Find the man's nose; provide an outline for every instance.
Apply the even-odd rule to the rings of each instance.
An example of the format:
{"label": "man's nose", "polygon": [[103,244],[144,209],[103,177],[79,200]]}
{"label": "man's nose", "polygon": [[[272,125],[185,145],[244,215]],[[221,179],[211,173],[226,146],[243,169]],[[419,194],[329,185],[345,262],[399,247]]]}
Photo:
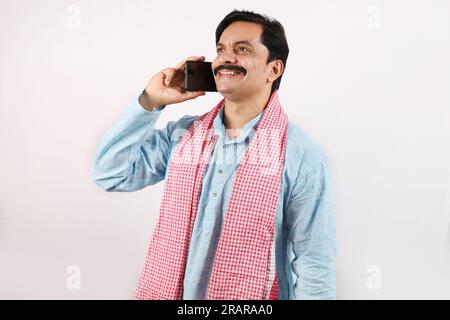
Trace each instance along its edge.
{"label": "man's nose", "polygon": [[221,64],[235,64],[237,60],[236,55],[233,51],[226,51],[224,50],[219,56]]}

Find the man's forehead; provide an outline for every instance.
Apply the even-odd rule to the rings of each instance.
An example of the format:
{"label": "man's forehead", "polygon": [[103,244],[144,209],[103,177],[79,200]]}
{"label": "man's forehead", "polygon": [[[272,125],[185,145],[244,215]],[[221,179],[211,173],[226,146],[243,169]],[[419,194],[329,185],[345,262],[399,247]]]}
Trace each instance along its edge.
{"label": "man's forehead", "polygon": [[260,38],[263,29],[261,25],[256,23],[244,22],[239,21],[231,24],[225,29],[220,38],[218,45],[232,45],[236,43],[244,43],[255,44],[260,43]]}

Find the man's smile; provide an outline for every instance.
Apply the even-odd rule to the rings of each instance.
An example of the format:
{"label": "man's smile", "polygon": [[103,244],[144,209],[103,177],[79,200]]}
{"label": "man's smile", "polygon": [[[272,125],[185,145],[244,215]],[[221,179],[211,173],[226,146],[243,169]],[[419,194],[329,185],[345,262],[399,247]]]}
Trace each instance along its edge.
{"label": "man's smile", "polygon": [[217,74],[218,77],[234,78],[238,77],[243,76],[243,73],[239,71],[224,70],[220,70]]}
{"label": "man's smile", "polygon": [[216,67],[215,73],[216,77],[222,78],[235,79],[239,77],[247,75],[246,74],[246,70],[243,68],[239,66],[221,66],[217,68]]}

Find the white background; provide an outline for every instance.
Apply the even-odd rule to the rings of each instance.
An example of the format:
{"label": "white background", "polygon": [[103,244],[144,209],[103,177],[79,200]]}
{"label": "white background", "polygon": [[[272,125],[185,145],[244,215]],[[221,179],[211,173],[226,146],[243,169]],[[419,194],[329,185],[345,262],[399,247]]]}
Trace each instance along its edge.
{"label": "white background", "polygon": [[[338,299],[450,298],[450,247],[448,238],[450,208],[450,1],[443,0],[251,1],[164,1],[134,0],[60,1],[0,0],[0,298],[127,299],[131,297],[143,265],[150,237],[158,215],[163,183],[132,193],[107,193],[98,188],[91,179],[92,161],[101,136],[117,121],[124,108],[139,94],[153,74],[191,55],[205,55],[210,62],[215,54],[214,32],[221,19],[233,9],[248,9],[277,18],[285,27],[290,49],[286,71],[279,91],[282,104],[290,119],[298,124],[318,142],[330,159],[338,221],[338,250],[337,271]],[[157,128],[185,114],[202,114],[216,105],[222,96],[210,93],[196,100],[167,107],[158,122]],[[81,275],[79,290],[68,285],[76,275]],[[81,273],[72,274],[72,265]]]}

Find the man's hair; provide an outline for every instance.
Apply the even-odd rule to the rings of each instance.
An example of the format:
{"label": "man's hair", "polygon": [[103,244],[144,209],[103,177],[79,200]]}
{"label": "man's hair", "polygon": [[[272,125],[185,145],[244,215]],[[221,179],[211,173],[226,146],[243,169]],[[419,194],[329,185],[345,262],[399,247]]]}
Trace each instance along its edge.
{"label": "man's hair", "polygon": [[[256,23],[262,25],[263,29],[261,36],[261,43],[266,46],[269,52],[267,63],[268,63],[274,60],[282,60],[285,69],[289,51],[289,49],[284,29],[280,22],[273,18],[250,11],[244,11],[234,10],[224,17],[224,18],[219,24],[216,30],[215,37],[217,45],[224,30],[231,24],[238,21],[249,22]],[[273,82],[271,92],[279,88],[282,76],[282,75]]]}

